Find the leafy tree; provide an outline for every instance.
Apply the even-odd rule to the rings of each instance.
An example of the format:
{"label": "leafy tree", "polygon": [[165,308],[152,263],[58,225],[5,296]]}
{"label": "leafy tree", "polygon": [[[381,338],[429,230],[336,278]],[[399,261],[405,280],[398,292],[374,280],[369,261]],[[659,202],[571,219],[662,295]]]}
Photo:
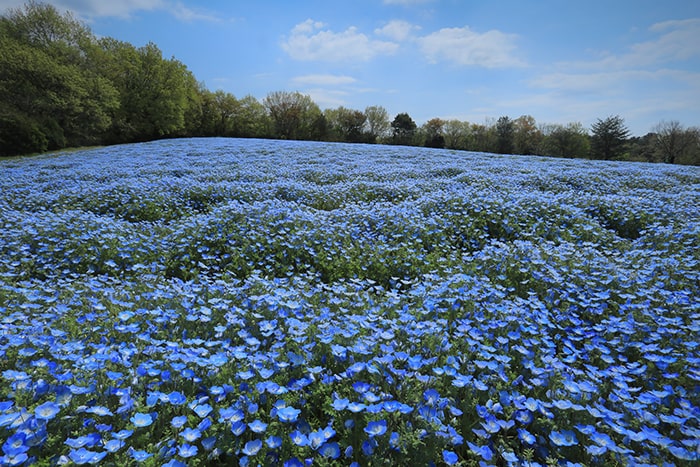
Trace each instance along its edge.
{"label": "leafy tree", "polygon": [[592,126],[592,134],[590,142],[591,148],[591,155],[595,158],[609,160],[617,158],[623,154],[627,140],[630,134],[621,117],[617,115],[608,117],[604,120],[598,119]]}
{"label": "leafy tree", "polygon": [[497,142],[497,152],[501,154],[511,154],[513,151],[514,145],[515,123],[507,116],[502,116],[497,121],[495,127]]}
{"label": "leafy tree", "polygon": [[234,136],[253,138],[264,138],[270,136],[271,121],[264,106],[254,96],[248,95],[238,101],[237,113],[235,117],[234,126]]}
{"label": "leafy tree", "polygon": [[[14,135],[4,134],[0,137],[5,143],[13,140],[12,147],[6,146],[3,152],[12,153],[59,148],[69,145],[79,145],[98,142],[102,131],[111,123],[111,113],[118,105],[116,91],[109,81],[99,74],[96,65],[96,41],[88,28],[68,14],[61,15],[53,6],[30,2],[21,9],[11,10],[0,19],[0,92],[2,132],[13,131]],[[26,143],[20,143],[20,135],[25,135]]]}
{"label": "leafy tree", "polygon": [[587,156],[590,152],[590,145],[588,133],[582,125],[578,122],[574,122],[566,125],[566,126],[559,124],[546,125],[542,127],[542,132],[544,136],[541,151],[544,155],[571,158],[582,158]]}
{"label": "leafy tree", "polygon": [[662,121],[654,127],[653,131],[655,134],[654,146],[662,161],[669,164],[678,163],[683,157],[694,149],[695,162],[698,163],[698,145],[700,141],[698,129],[686,129],[677,121]]}
{"label": "leafy tree", "polygon": [[439,148],[445,148],[445,138],[443,134],[443,128],[446,122],[438,118],[433,118],[424,124],[422,129],[425,135],[424,144],[426,147]]}
{"label": "leafy tree", "polygon": [[298,92],[276,91],[267,95],[263,101],[263,105],[267,110],[274,126],[274,133],[276,137],[284,139],[320,139],[326,134],[326,123],[322,113],[319,108],[308,95],[304,95]]}
{"label": "leafy tree", "polygon": [[541,143],[542,135],[540,131],[537,127],[535,119],[529,115],[523,115],[514,120],[514,152],[517,154],[521,154],[525,155],[534,154]]}
{"label": "leafy tree", "polygon": [[470,131],[471,127],[469,123],[455,119],[444,122],[443,129],[443,134],[445,141],[445,147],[451,149],[465,150],[469,148],[470,142]]}
{"label": "leafy tree", "polygon": [[379,106],[367,106],[364,112],[366,118],[365,127],[366,138],[368,142],[373,143],[387,136],[391,127],[387,110],[383,107]]}
{"label": "leafy tree", "polygon": [[342,106],[335,109],[328,109],[324,113],[333,139],[340,141],[353,142],[360,142],[365,141],[368,137],[363,133],[367,118],[364,112],[346,108]]}
{"label": "leafy tree", "polygon": [[391,124],[393,135],[393,143],[401,145],[409,145],[413,144],[413,139],[416,132],[417,126],[408,113],[398,113]]}
{"label": "leafy tree", "polygon": [[473,123],[470,128],[471,142],[469,150],[484,152],[496,152],[497,148],[496,133],[493,125],[487,122],[486,124],[481,124]]}

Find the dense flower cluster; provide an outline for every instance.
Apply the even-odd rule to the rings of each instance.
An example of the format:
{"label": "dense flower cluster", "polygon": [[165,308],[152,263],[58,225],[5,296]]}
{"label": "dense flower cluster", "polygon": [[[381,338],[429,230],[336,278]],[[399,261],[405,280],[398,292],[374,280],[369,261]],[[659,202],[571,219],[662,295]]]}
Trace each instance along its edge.
{"label": "dense flower cluster", "polygon": [[563,160],[358,145],[215,139],[159,142],[0,162],[0,437],[2,465],[53,464],[175,465],[197,464],[477,465],[698,464],[700,455],[700,170],[690,167]]}

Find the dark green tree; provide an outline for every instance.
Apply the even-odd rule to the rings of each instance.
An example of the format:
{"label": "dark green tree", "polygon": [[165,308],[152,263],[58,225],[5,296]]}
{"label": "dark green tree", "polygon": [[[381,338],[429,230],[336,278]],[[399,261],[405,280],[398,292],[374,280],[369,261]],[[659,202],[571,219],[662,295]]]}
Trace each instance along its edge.
{"label": "dark green tree", "polygon": [[445,138],[443,132],[444,127],[446,122],[438,118],[434,118],[423,124],[422,130],[425,136],[424,142],[424,146],[435,148],[445,148]]}
{"label": "dark green tree", "polygon": [[619,158],[624,152],[626,143],[630,133],[624,123],[624,119],[617,115],[608,117],[604,120],[598,119],[592,126],[592,132],[590,144],[591,146],[591,154],[593,158],[608,160]]}
{"label": "dark green tree", "polygon": [[0,140],[5,154],[11,154],[96,143],[111,122],[111,114],[118,106],[117,92],[110,82],[99,73],[96,40],[88,28],[68,14],[61,15],[53,6],[30,2],[22,8],[11,10],[0,18],[0,111]]}
{"label": "dark green tree", "polygon": [[515,126],[513,121],[507,116],[502,116],[497,121],[495,127],[497,142],[497,152],[501,154],[510,154],[513,152],[514,146]]}
{"label": "dark green tree", "polygon": [[398,113],[391,124],[393,135],[392,141],[394,144],[405,145],[410,145],[414,144],[414,137],[416,132],[417,126],[408,113]]}

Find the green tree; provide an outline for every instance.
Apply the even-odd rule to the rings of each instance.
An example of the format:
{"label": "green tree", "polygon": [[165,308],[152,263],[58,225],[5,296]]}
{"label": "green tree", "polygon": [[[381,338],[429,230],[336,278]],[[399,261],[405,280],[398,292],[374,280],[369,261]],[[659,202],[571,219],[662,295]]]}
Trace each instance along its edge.
{"label": "green tree", "polygon": [[515,123],[507,116],[502,116],[497,121],[495,127],[497,142],[497,152],[501,154],[512,154],[514,147]]}
{"label": "green tree", "polygon": [[523,115],[514,120],[514,152],[517,154],[523,154],[525,155],[534,154],[541,143],[542,135],[540,131],[537,127],[535,119],[529,115]]}
{"label": "green tree", "polygon": [[593,158],[608,160],[614,159],[620,157],[624,152],[626,143],[630,133],[624,123],[624,119],[617,115],[608,117],[604,120],[598,119],[592,126],[592,133],[590,141],[591,150],[591,154]]}
{"label": "green tree", "polygon": [[346,108],[342,106],[335,109],[327,109],[324,113],[329,129],[329,135],[332,140],[350,142],[361,142],[366,141],[367,137],[364,133],[365,124],[367,119],[366,115],[360,111]]}
{"label": "green tree", "polygon": [[445,148],[445,138],[443,132],[445,121],[438,118],[433,118],[424,124],[422,128],[424,135],[424,146],[435,148]]}
{"label": "green tree", "polygon": [[117,92],[110,82],[99,73],[96,40],[88,28],[68,14],[61,15],[53,6],[30,2],[22,8],[11,10],[0,18],[0,114],[0,140],[5,144],[3,152],[14,153],[59,148],[69,145],[91,144],[100,141],[103,130],[111,123],[111,113],[118,107]]}
{"label": "green tree", "polygon": [[465,150],[469,148],[470,142],[470,132],[471,126],[468,122],[464,122],[456,119],[452,119],[445,122],[443,126],[443,133],[445,140],[445,147],[451,149]]}
{"label": "green tree", "polygon": [[541,128],[544,136],[541,149],[539,152],[545,155],[570,158],[586,158],[590,152],[590,148],[589,135],[580,122],[574,122],[566,125],[557,124],[545,125]]}
{"label": "green tree", "polygon": [[274,126],[274,135],[279,138],[288,139],[317,140],[325,136],[326,130],[325,118],[319,108],[308,95],[304,95],[298,92],[277,91],[268,94],[263,101],[263,105],[267,110]]}
{"label": "green tree", "polygon": [[400,145],[410,145],[414,144],[414,137],[416,132],[417,126],[408,113],[398,113],[391,124],[393,135],[392,143]]}
{"label": "green tree", "polygon": [[365,131],[369,143],[374,143],[385,138],[389,133],[391,126],[389,119],[389,115],[386,109],[380,106],[367,106],[364,112],[366,118]]}

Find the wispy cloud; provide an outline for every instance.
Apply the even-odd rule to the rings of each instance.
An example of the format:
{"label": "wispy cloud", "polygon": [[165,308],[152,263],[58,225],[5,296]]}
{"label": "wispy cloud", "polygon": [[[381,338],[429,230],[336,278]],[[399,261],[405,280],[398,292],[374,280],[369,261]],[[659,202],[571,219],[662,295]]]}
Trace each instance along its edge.
{"label": "wispy cloud", "polygon": [[413,5],[429,3],[430,3],[436,0],[383,0],[384,5],[385,4],[392,5],[402,5],[406,6],[409,5]]}
{"label": "wispy cloud", "polygon": [[375,34],[387,37],[395,41],[402,42],[412,37],[414,32],[420,31],[421,27],[402,20],[392,20],[381,28],[375,29]]}
{"label": "wispy cloud", "polygon": [[354,83],[358,80],[349,76],[326,74],[313,74],[311,75],[307,75],[295,77],[292,81],[296,84],[302,85],[325,86],[331,86],[346,85]]}
{"label": "wispy cloud", "polygon": [[309,19],[304,22],[296,25],[291,32],[290,36],[283,42],[282,47],[292,58],[305,61],[315,61],[338,62],[354,61],[365,62],[382,55],[389,55],[395,53],[400,45],[394,42],[372,39],[362,33],[355,27],[351,27],[341,32],[336,32],[324,28],[325,24]]}
{"label": "wispy cloud", "polygon": [[517,35],[507,34],[497,30],[491,30],[484,33],[479,33],[466,26],[461,28],[444,28],[418,39],[421,50],[430,62],[447,61],[458,65],[473,66],[480,66],[488,68],[513,67],[523,66],[524,62],[515,55]]}

